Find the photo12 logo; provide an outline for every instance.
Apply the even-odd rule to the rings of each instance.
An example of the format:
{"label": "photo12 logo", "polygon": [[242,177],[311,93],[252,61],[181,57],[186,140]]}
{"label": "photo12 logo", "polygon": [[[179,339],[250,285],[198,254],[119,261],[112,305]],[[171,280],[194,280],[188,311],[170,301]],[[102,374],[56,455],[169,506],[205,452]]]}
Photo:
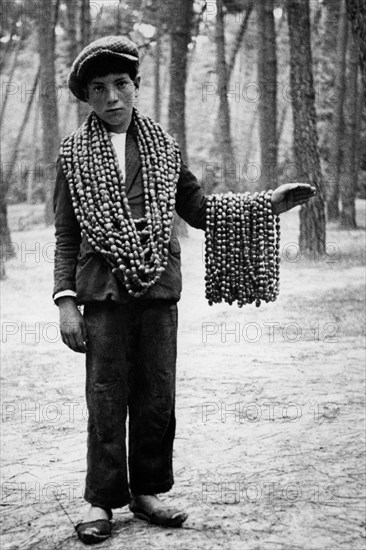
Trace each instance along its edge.
{"label": "photo12 logo", "polygon": [[18,503],[26,504],[49,503],[62,500],[63,502],[72,503],[82,498],[84,487],[82,484],[76,481],[66,481],[62,483],[50,482],[45,483],[36,481],[32,482],[28,481],[21,481],[17,482],[11,481],[5,481],[0,485],[1,497],[1,504],[4,506],[14,505]]}
{"label": "photo12 logo", "polygon": [[301,340],[311,340],[315,342],[334,343],[338,343],[340,326],[334,322],[327,322],[323,324],[315,321],[308,326],[302,326],[296,322],[290,322],[282,324],[277,321],[270,321],[261,323],[253,322],[242,323],[238,322],[231,323],[208,321],[201,324],[201,341],[205,344],[219,341],[221,343],[257,343],[260,341],[271,344],[277,342],[297,343]]}
{"label": "photo12 logo", "polygon": [[[339,423],[340,408],[339,404],[332,402],[322,402],[298,403],[294,401],[290,402],[268,401],[264,402],[250,401],[248,402],[244,401],[227,402],[223,401],[209,401],[203,402],[200,406],[202,423],[214,422],[219,423],[233,422],[238,424],[264,422],[284,422],[293,423],[298,422],[303,418],[306,422],[309,417],[313,417],[315,423],[320,424],[327,422],[330,423]],[[196,409],[199,407],[191,407]]]}
{"label": "photo12 logo", "polygon": [[307,501],[321,503],[328,505],[339,502],[339,489],[336,484],[329,482],[320,483],[310,479],[299,482],[291,481],[283,483],[276,481],[221,481],[217,482],[209,481],[202,483],[201,497],[202,503],[223,504],[236,504],[241,502],[252,503],[257,503],[260,501],[265,501],[269,503],[282,502],[294,503]]}

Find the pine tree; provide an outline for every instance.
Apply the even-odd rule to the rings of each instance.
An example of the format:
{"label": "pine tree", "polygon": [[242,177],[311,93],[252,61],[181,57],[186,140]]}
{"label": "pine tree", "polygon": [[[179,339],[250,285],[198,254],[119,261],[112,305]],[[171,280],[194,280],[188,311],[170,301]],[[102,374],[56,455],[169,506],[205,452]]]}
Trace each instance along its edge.
{"label": "pine tree", "polygon": [[365,0],[346,0],[348,18],[351,22],[353,35],[356,42],[359,56],[359,60],[363,84],[363,90],[366,100],[366,4]]}
{"label": "pine tree", "polygon": [[321,256],[325,253],[326,231],[323,192],[323,181],[321,172],[316,123],[315,98],[312,69],[312,60],[310,36],[310,11],[309,0],[287,0],[286,4],[289,24],[290,50],[290,69],[291,91],[294,125],[294,146],[295,158],[299,174],[298,180],[312,184],[318,190],[318,195],[307,204],[301,207],[300,214],[300,235],[299,242],[302,253],[309,256]]}
{"label": "pine tree", "polygon": [[169,0],[169,13],[168,20],[170,40],[170,83],[168,113],[168,131],[177,141],[180,147],[183,159],[187,162],[186,126],[185,122],[186,100],[187,61],[188,47],[191,40],[191,33],[193,22],[193,0],[187,0],[177,3]]}
{"label": "pine tree", "polygon": [[[40,60],[40,99],[42,122],[42,146],[43,156],[42,160],[48,174],[51,172],[48,168],[55,165],[59,147],[59,132],[58,109],[56,88],[55,67],[55,35],[56,15],[58,11],[58,1],[46,0],[39,0],[39,7],[43,16],[38,18],[38,48]],[[45,223],[49,225],[53,223],[53,196],[54,186],[52,182],[55,178],[49,178],[46,183],[46,198]],[[55,169],[53,174],[57,175]]]}
{"label": "pine tree", "polygon": [[349,73],[347,78],[348,118],[346,125],[345,139],[344,164],[344,172],[341,181],[341,211],[340,224],[343,229],[352,229],[356,228],[356,216],[355,199],[358,175],[357,148],[359,138],[358,133],[359,128],[358,121],[358,54],[356,42],[351,36],[349,51]]}
{"label": "pine tree", "polygon": [[[178,142],[181,152],[183,160],[187,163],[186,122],[185,118],[186,106],[186,90],[188,46],[191,41],[191,35],[193,23],[193,0],[185,0],[176,4],[173,0],[169,0],[167,21],[170,38],[170,81],[168,111],[168,131]],[[187,229],[184,221],[178,218],[177,223],[178,235],[183,236],[187,234]]]}
{"label": "pine tree", "polygon": [[[81,51],[84,47],[90,43],[91,39],[91,28],[90,5],[90,0],[80,0],[79,25],[79,51]],[[79,125],[81,125],[90,111],[88,104],[84,102],[78,101],[77,103],[78,121]]]}
{"label": "pine tree", "polygon": [[268,189],[272,188],[277,185],[277,72],[276,39],[274,13],[274,0],[266,0],[266,2],[257,2],[257,13],[259,37],[258,56],[258,83],[260,92],[259,111],[260,146],[261,150],[261,174],[262,186]]}
{"label": "pine tree", "polygon": [[348,24],[346,10],[345,0],[341,0],[339,19],[337,45],[337,55],[334,110],[333,115],[333,140],[331,152],[331,167],[332,183],[327,207],[328,220],[338,220],[339,214],[339,186],[341,169],[342,151],[342,145],[344,129],[344,122],[343,109],[345,93],[345,75],[346,53],[348,34]]}
{"label": "pine tree", "polygon": [[228,86],[228,74],[226,65],[225,48],[225,35],[223,5],[222,0],[216,0],[216,32],[215,36],[217,56],[217,67],[219,102],[219,111],[218,115],[219,125],[219,149],[221,152],[223,182],[226,188],[232,191],[236,191],[236,178],[232,175],[236,168],[235,161],[235,157],[231,134],[230,110],[229,105],[227,92]]}

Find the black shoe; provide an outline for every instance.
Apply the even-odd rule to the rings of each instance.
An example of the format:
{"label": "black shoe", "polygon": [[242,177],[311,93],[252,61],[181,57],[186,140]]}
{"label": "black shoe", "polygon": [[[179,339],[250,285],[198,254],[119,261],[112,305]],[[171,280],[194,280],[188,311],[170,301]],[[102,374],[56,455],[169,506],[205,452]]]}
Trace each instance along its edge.
{"label": "black shoe", "polygon": [[188,514],[176,508],[170,507],[163,507],[154,509],[151,513],[149,513],[142,509],[134,503],[131,503],[129,507],[131,512],[133,513],[135,517],[156,525],[168,527],[179,527],[185,522],[188,517]]}
{"label": "black shoe", "polygon": [[77,533],[78,537],[83,543],[88,545],[101,543],[110,537],[112,529],[111,519],[112,517],[112,512],[107,510],[110,519],[101,519],[88,522],[79,523],[75,528]]}

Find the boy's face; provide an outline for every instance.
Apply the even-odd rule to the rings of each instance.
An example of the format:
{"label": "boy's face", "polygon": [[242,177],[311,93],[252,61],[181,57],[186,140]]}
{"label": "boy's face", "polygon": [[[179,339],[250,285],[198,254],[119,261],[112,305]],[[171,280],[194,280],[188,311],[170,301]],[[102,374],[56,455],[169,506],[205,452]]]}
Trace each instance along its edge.
{"label": "boy's face", "polygon": [[126,132],[131,120],[135,97],[135,93],[139,83],[138,76],[133,83],[129,74],[125,72],[111,74],[101,77],[94,77],[88,82],[86,90],[86,97],[89,104],[106,125],[109,130],[116,133]]}

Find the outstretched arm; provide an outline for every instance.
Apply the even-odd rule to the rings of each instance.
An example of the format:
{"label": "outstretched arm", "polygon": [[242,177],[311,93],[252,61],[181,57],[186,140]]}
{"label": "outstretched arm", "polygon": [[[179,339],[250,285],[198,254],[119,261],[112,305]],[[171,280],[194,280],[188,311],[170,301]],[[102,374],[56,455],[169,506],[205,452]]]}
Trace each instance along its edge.
{"label": "outstretched arm", "polygon": [[271,199],[272,207],[274,214],[278,215],[291,209],[296,206],[304,204],[311,198],[316,195],[316,189],[309,184],[299,183],[290,183],[288,184],[283,184],[274,190]]}
{"label": "outstretched arm", "polygon": [[[176,211],[187,223],[196,228],[205,229],[207,199],[195,176],[188,170],[187,166],[183,163],[182,165],[180,178],[177,185],[176,206]],[[280,186],[274,190],[271,198],[273,213],[277,215],[287,211],[294,207],[305,203],[311,198],[316,195],[316,190],[313,186],[303,183],[289,183]]]}

